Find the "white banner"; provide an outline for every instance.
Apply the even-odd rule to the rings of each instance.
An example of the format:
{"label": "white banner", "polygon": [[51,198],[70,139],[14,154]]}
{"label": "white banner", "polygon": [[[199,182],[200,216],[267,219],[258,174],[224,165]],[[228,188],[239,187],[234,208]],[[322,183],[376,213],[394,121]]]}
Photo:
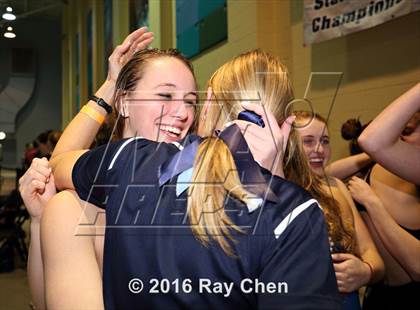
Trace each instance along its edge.
{"label": "white banner", "polygon": [[420,10],[420,0],[305,0],[304,5],[304,44],[310,44],[327,40],[339,37],[355,32],[370,28],[388,21],[415,11]]}

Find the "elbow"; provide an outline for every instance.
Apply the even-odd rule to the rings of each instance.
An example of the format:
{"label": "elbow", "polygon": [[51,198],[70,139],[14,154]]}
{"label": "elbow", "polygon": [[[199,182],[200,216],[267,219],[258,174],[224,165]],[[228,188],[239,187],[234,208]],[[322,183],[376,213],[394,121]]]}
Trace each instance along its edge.
{"label": "elbow", "polygon": [[365,152],[370,154],[376,151],[377,148],[374,141],[365,130],[359,137],[357,140],[357,141],[359,145]]}
{"label": "elbow", "polygon": [[68,185],[67,187],[66,184],[65,180],[62,177],[61,178],[59,173],[54,173],[55,185],[57,190],[60,191],[68,189]]}
{"label": "elbow", "polygon": [[418,262],[416,262],[415,269],[410,272],[410,276],[414,282],[420,282],[420,263]]}
{"label": "elbow", "polygon": [[419,254],[418,250],[416,252],[408,254],[406,257],[402,257],[400,263],[403,268],[407,273],[410,278],[415,282],[420,282],[420,261],[418,260]]}
{"label": "elbow", "polygon": [[384,261],[376,249],[370,249],[368,252],[363,255],[362,256],[362,260],[370,266],[371,272],[370,278],[368,282],[365,284],[373,284],[380,281],[384,278],[385,274],[385,265]]}
{"label": "elbow", "polygon": [[56,188],[60,191],[63,190],[68,189],[67,183],[66,180],[66,172],[64,163],[61,161],[61,157],[59,156],[54,157],[56,158],[51,158],[49,163],[51,168],[52,168],[52,172],[54,176],[54,180]]}
{"label": "elbow", "polygon": [[380,263],[379,261],[376,267],[375,265],[374,273],[372,276],[372,282],[371,284],[381,281],[384,278],[385,274],[385,267],[384,263],[382,259],[380,259]]}
{"label": "elbow", "polygon": [[417,275],[410,277],[412,278],[414,282],[420,282],[420,273],[415,274]]}
{"label": "elbow", "polygon": [[370,280],[367,284],[373,284],[380,281],[384,278],[385,274],[385,265],[383,260],[378,254],[374,260],[375,261],[371,263],[372,267],[372,272]]}
{"label": "elbow", "polygon": [[64,185],[59,182],[56,182],[56,187],[57,191],[62,191],[67,189],[63,186]]}
{"label": "elbow", "polygon": [[58,165],[51,165],[52,167],[52,173],[54,177],[54,181],[56,189],[59,191],[69,189],[67,184],[66,179],[60,166]]}
{"label": "elbow", "polygon": [[55,174],[55,170],[56,170],[59,163],[59,161],[57,157],[58,156],[51,156],[51,158],[49,160],[49,165],[52,169],[54,174]]}

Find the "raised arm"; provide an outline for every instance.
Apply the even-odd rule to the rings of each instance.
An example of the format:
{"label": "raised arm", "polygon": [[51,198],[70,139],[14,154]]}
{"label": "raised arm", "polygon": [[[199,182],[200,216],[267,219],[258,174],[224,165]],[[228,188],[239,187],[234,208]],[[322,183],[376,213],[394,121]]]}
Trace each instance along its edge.
{"label": "raised arm", "polygon": [[19,179],[19,191],[26,207],[31,217],[30,229],[31,235],[27,268],[29,285],[32,301],[36,309],[45,309],[44,286],[44,278],[43,265],[40,244],[40,224],[43,206],[56,192],[54,178],[49,167],[48,162],[46,158],[40,159],[35,157],[26,173]]}
{"label": "raised arm", "polygon": [[[31,166],[19,182],[19,188],[25,204],[31,216],[31,240],[28,261],[28,278],[33,301],[37,309],[45,309],[44,284],[44,272],[40,246],[40,223],[44,205],[55,193],[54,179],[47,160],[35,159]],[[101,124],[80,112],[66,129],[54,151],[52,159],[55,169],[60,162],[58,169],[58,185],[59,189],[74,188],[71,178],[71,170],[76,160],[85,151],[76,151],[89,147],[98,131]],[[145,28],[140,28],[129,35],[120,46],[115,49],[109,59],[109,69],[107,79],[95,95],[102,98],[110,104],[114,90],[116,79],[122,66],[126,63],[134,52],[144,48],[153,41],[153,34]],[[89,100],[88,105],[105,117],[106,112],[95,103]]]}
{"label": "raised arm", "polygon": [[[84,112],[79,112],[65,129],[53,152],[50,162],[50,164],[53,169],[56,180],[56,185],[58,189],[74,189],[71,178],[71,171],[77,159],[84,153],[83,149],[88,149],[92,143],[101,125],[100,121],[96,120]],[[149,32],[145,26],[129,34],[122,44],[117,46],[109,58],[109,69],[107,79],[95,94],[95,95],[111,105],[117,77],[122,67],[131,57],[137,51],[146,48],[153,40],[153,33]],[[105,118],[107,114],[104,108],[100,107],[96,102],[89,100],[87,106],[101,117]]]}
{"label": "raised arm", "polygon": [[355,155],[346,157],[335,161],[328,165],[325,170],[326,174],[337,178],[342,180],[347,178],[353,175],[371,163],[372,161],[369,155],[365,153]]}
{"label": "raised arm", "polygon": [[406,124],[414,114],[420,110],[420,82],[412,88],[394,101],[372,121],[359,137],[358,141],[362,148],[376,161],[393,173],[407,180],[416,184],[420,184],[420,161],[418,160],[420,156],[420,149],[416,146],[412,145],[401,140],[400,136]]}
{"label": "raised arm", "polygon": [[[122,67],[131,57],[137,51],[146,48],[153,40],[153,33],[147,31],[147,27],[143,27],[129,34],[121,45],[117,46],[109,58],[108,63],[109,69],[107,79],[94,95],[100,98],[112,106],[112,98],[115,88],[116,79]],[[79,112],[65,129],[53,152],[52,159],[65,152],[84,149],[88,149],[92,143],[102,123],[95,120],[83,112]],[[106,118],[107,112],[94,101],[89,100],[87,106]]]}
{"label": "raised arm", "polygon": [[365,206],[370,217],[383,243],[389,252],[400,264],[406,271],[414,281],[420,281],[420,264],[419,260],[420,254],[420,241],[418,240],[401,228],[384,207],[381,200],[374,192],[366,182],[354,176],[350,181],[349,184],[350,191],[354,199]]}
{"label": "raised arm", "polygon": [[248,121],[235,120],[231,123],[235,123],[241,130],[255,160],[259,165],[268,170],[274,175],[284,178],[283,159],[290,133],[291,133],[292,125],[296,117],[294,116],[289,116],[280,126],[278,123],[273,113],[269,110],[265,110],[262,105],[245,102],[241,102],[242,106],[248,111],[252,111],[261,116],[265,125],[263,128],[255,124]]}

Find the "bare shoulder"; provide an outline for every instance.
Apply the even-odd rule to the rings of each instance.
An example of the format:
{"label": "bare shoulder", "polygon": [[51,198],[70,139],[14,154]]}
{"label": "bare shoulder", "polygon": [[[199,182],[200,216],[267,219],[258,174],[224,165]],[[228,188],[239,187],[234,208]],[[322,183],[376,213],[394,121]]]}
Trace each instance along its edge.
{"label": "bare shoulder", "polygon": [[59,212],[63,212],[63,213],[71,207],[77,204],[79,200],[77,195],[74,191],[70,190],[64,190],[54,195],[48,202],[45,207],[45,212],[52,212],[56,211]]}
{"label": "bare shoulder", "polygon": [[345,195],[349,192],[345,184],[344,183],[344,182],[337,178],[334,178],[335,180],[336,185],[341,192]]}
{"label": "bare shoulder", "polygon": [[324,183],[324,186],[326,186],[326,190],[337,202],[343,216],[349,220],[353,220],[353,215],[350,204],[352,201],[351,195],[347,189],[346,185],[342,181],[337,178],[329,176],[328,179],[328,183]]}
{"label": "bare shoulder", "polygon": [[326,179],[325,185],[336,191],[338,191],[341,195],[345,196],[350,195],[346,186],[341,180],[337,178],[332,176],[328,176]]}
{"label": "bare shoulder", "polygon": [[371,179],[374,183],[376,181],[390,186],[394,186],[398,184],[403,180],[394,174],[390,172],[382,166],[378,164],[375,164],[372,169],[371,175]]}
{"label": "bare shoulder", "polygon": [[373,169],[371,175],[371,186],[383,203],[384,207],[398,224],[411,229],[418,229],[420,226],[420,192],[419,187],[393,174],[381,166],[376,164]]}
{"label": "bare shoulder", "polygon": [[418,198],[419,194],[418,186],[412,183],[407,181],[392,173],[377,163],[373,168],[371,174],[371,178],[370,176],[372,186],[375,190],[397,192],[407,194]]}
{"label": "bare shoulder", "polygon": [[41,229],[51,226],[53,222],[55,224],[52,226],[60,226],[64,229],[63,225],[67,227],[73,225],[74,230],[74,224],[77,224],[81,217],[83,213],[84,207],[77,195],[74,191],[69,190],[65,190],[58,193],[51,198],[45,206],[42,217],[41,222]]}

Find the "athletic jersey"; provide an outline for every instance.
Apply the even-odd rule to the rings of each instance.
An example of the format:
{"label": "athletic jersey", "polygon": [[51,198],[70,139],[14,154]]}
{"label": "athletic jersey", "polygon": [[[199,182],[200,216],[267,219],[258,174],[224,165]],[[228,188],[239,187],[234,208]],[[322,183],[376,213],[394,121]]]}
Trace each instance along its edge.
{"label": "athletic jersey", "polygon": [[[182,146],[177,143],[171,144],[154,142],[140,138],[130,138],[97,148],[84,154],[77,162],[73,170],[73,183],[80,198],[105,209],[107,226],[105,236],[103,278],[104,301],[106,309],[236,309],[339,309],[341,304],[330,254],[327,231],[323,213],[315,200],[301,188],[280,178],[271,176],[265,169],[261,170],[279,200],[275,203],[268,201],[256,208],[249,208],[233,198],[226,198],[225,211],[233,222],[241,228],[242,232],[230,231],[235,241],[230,243],[236,255],[230,257],[213,241],[206,247],[196,239],[192,232],[186,212],[188,190],[176,193],[177,177],[173,178],[166,184],[159,186],[158,176],[160,167],[177,153]],[[181,144],[186,145],[198,137],[188,136]]]}

